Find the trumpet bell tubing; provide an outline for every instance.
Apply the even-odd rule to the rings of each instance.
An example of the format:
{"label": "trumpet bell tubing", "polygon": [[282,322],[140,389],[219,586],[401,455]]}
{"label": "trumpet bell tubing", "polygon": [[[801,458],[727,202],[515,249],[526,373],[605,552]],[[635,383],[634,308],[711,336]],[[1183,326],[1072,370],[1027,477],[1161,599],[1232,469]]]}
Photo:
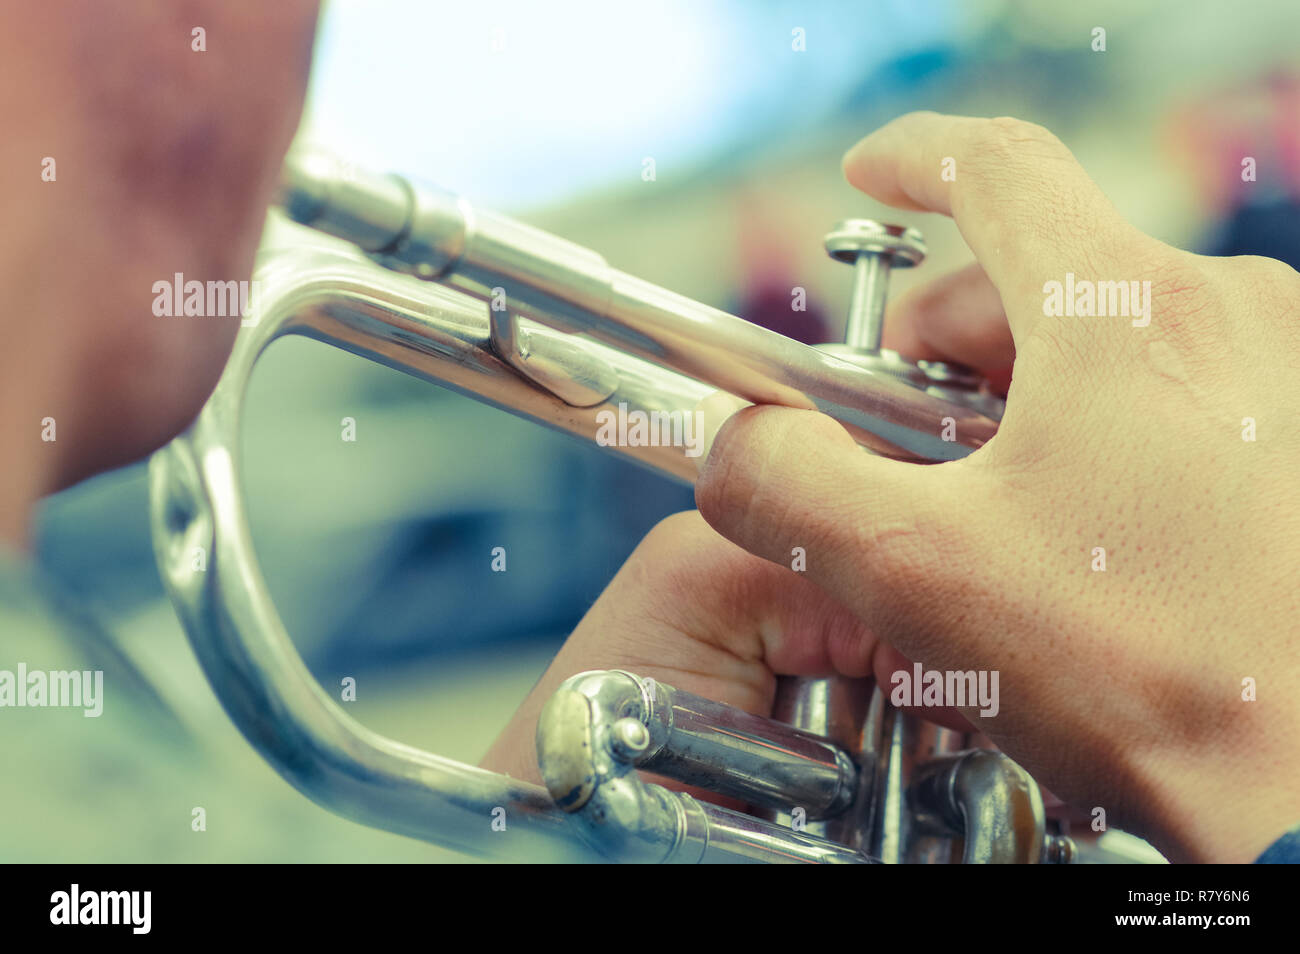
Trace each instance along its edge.
{"label": "trumpet bell tubing", "polygon": [[[286,334],[307,335],[559,427],[590,436],[589,408],[575,409],[526,380],[488,349],[488,319],[480,303],[378,268],[361,257],[315,249],[273,254],[258,271],[263,293],[256,323],[241,329],[232,357],[212,397],[189,429],[150,461],[151,525],[159,570],[204,671],[224,708],[247,739],[284,778],[323,807],[361,823],[472,853],[512,861],[590,861],[608,858],[582,841],[545,789],[424,752],[378,735],[353,720],[322,689],[304,665],[273,605],[253,548],[239,477],[239,424],[246,387],[257,358],[271,342]],[[803,836],[748,816],[667,792],[655,795],[673,821],[643,832],[633,856],[640,860],[674,861],[865,862],[861,852]],[[611,365],[629,373],[615,394],[644,407],[657,381],[667,389],[653,395],[694,401],[699,390],[676,380],[652,378],[637,360],[610,353]],[[631,448],[649,465],[684,472],[664,456],[681,448]]]}
{"label": "trumpet bell tubing", "polygon": [[[638,730],[625,718],[638,712],[646,738],[658,740],[647,769],[752,798],[771,812],[807,804],[814,819],[872,814],[889,788],[876,752],[830,740],[810,713],[812,732],[754,717],[664,686],[657,697],[634,674],[589,674],[553,701],[548,739],[538,738],[544,777],[565,779],[577,756],[567,746],[604,719],[600,700],[642,698],[647,705],[615,713],[623,738],[599,729],[608,770],[576,808],[559,793],[414,749],[371,732],[347,715],[319,686],[298,655],[272,603],[252,545],[239,477],[239,422],[249,377],[262,351],[284,334],[309,336],[590,441],[600,431],[602,410],[691,413],[701,398],[719,387],[752,401],[820,409],[837,418],[866,449],[900,459],[931,462],[964,456],[996,433],[996,420],[936,387],[919,388],[866,366],[842,360],[611,269],[596,254],[395,177],[332,175],[317,157],[290,163],[282,203],[290,217],[352,242],[359,249],[305,247],[267,254],[258,266],[261,293],[214,394],[189,429],[151,459],[151,524],[161,575],[208,679],[233,722],[276,770],[318,805],[364,824],[502,860],[584,861],[615,858],[662,861],[862,862],[872,860],[861,837],[841,843],[636,782]],[[692,482],[697,469],[684,447],[640,444],[609,448],[669,475]],[[1037,831],[1018,835],[1018,860],[1037,860],[1042,810]],[[814,709],[826,690],[806,680],[800,689]],[[945,818],[975,818],[978,813],[949,805]],[[595,831],[592,813],[619,823]],[[938,437],[944,419],[956,440]],[[509,308],[491,308],[503,291]]]}

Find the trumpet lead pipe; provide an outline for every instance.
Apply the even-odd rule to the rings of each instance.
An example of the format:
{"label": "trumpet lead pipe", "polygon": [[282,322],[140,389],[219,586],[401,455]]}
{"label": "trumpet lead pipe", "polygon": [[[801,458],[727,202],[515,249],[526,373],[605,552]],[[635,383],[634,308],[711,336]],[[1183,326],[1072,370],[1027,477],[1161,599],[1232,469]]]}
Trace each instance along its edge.
{"label": "trumpet lead pipe", "polygon": [[563,331],[582,334],[755,403],[821,410],[840,421],[859,443],[882,456],[921,462],[958,459],[984,444],[996,432],[997,423],[976,410],[844,360],[610,267],[598,253],[495,213],[476,209],[456,195],[405,180],[342,167],[328,157],[310,153],[291,156],[279,202],[291,219],[352,242],[387,266],[490,300],[504,294],[510,309]]}

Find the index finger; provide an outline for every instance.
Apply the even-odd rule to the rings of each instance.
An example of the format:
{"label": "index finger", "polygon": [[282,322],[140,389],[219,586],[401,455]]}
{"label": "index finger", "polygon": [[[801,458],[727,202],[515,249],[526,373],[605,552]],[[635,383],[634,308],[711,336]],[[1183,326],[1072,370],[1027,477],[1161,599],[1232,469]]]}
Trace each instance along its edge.
{"label": "index finger", "polygon": [[862,140],[847,153],[842,164],[848,182],[875,198],[894,207],[942,213],[951,216],[1001,296],[1017,340],[1028,322],[1041,313],[1043,283],[1073,271],[1121,272],[1141,242],[1152,242],[1127,223],[1062,142],[1042,126],[1010,118],[983,119],[918,112],[897,118]]}

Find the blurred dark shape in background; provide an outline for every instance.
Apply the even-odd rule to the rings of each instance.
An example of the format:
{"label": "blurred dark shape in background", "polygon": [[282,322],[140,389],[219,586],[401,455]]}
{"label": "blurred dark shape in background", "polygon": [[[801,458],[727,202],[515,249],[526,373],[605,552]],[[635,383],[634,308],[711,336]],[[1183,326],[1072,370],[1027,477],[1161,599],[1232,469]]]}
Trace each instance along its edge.
{"label": "blurred dark shape in background", "polygon": [[1210,221],[1201,244],[1204,253],[1219,256],[1256,255],[1274,258],[1300,268],[1300,74],[1280,69],[1216,90],[1174,113],[1171,122],[1172,139],[1185,165],[1189,168]]}
{"label": "blurred dark shape in background", "polygon": [[1207,244],[1206,253],[1217,256],[1255,255],[1275,258],[1295,268],[1300,268],[1300,199],[1282,199],[1268,204],[1251,203],[1242,205],[1221,224]]}

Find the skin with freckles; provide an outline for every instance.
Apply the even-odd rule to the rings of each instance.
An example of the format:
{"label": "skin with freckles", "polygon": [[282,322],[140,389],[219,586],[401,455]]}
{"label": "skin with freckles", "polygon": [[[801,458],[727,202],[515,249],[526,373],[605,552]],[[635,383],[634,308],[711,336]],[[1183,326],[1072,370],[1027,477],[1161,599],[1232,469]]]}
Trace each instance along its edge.
{"label": "skin with freckles", "polygon": [[[0,539],[21,549],[26,543],[28,513],[37,498],[97,472],[139,458],[171,438],[191,420],[215,385],[239,326],[239,318],[159,318],[152,313],[153,283],[180,273],[198,282],[247,280],[285,150],[297,126],[305,90],[317,13],[315,0],[239,3],[222,0],[153,0],[108,4],[93,0],[0,4],[0,186],[6,226],[0,234],[0,282],[6,290],[0,381],[0,444],[6,452],[0,475]],[[56,421],[56,441],[41,441],[43,418]],[[55,181],[41,181],[44,158],[55,160]],[[206,30],[204,53],[192,48],[195,27]]]}
{"label": "skin with freckles", "polygon": [[[844,159],[848,181],[887,205],[952,215],[978,262],[898,301],[889,313],[885,344],[911,356],[962,361],[993,375],[1012,367],[1006,414],[996,438],[964,460],[925,467],[868,456],[833,420],[810,410],[748,406],[720,422],[697,486],[699,511],[718,533],[769,564],[732,561],[686,517],[655,532],[651,559],[635,569],[636,604],[619,578],[593,607],[538,689],[585,668],[647,668],[648,674],[760,713],[770,706],[772,672],[880,670],[884,645],[931,669],[1000,671],[1001,710],[978,727],[1057,795],[1082,812],[1104,807],[1108,822],[1146,837],[1172,860],[1249,862],[1300,819],[1300,586],[1300,324],[1294,319],[1300,276],[1282,262],[1252,257],[1212,259],[1172,248],[1130,227],[1052,133],[1019,120],[959,118],[920,113],[902,117],[864,139]],[[1135,328],[1129,318],[1045,316],[1044,287],[1069,273],[1097,282],[1152,282],[1151,323]],[[681,615],[702,590],[726,607],[725,592],[750,598],[768,616],[740,616],[741,645],[718,648],[711,621]],[[521,766],[538,704],[532,696],[484,764]],[[806,575],[787,569],[794,545],[807,551]],[[645,607],[671,607],[656,621],[631,621]],[[938,174],[947,156],[957,160],[955,182]],[[863,622],[858,630],[828,600]]]}

